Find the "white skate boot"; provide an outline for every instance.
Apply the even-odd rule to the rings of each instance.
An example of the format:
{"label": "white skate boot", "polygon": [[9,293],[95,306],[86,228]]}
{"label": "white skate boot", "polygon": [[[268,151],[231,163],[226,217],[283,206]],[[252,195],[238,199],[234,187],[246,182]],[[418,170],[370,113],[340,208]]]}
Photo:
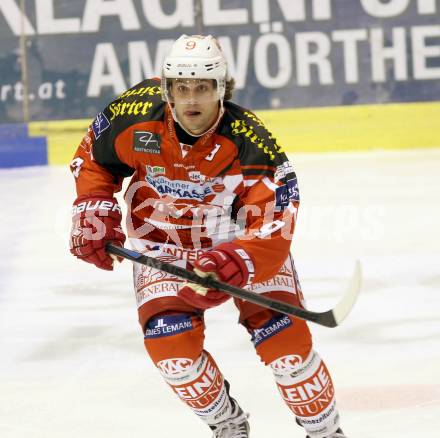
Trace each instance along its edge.
{"label": "white skate boot", "polygon": [[[347,438],[345,434],[343,433],[342,429],[338,428],[339,429],[328,437],[326,438]],[[310,438],[308,435],[306,438]]]}
{"label": "white skate boot", "polygon": [[231,401],[233,406],[233,410],[230,418],[222,422],[217,424],[209,427],[213,430],[213,438],[249,438],[249,424],[247,420],[249,414],[243,412],[243,411],[238,404],[235,399],[231,398]]}

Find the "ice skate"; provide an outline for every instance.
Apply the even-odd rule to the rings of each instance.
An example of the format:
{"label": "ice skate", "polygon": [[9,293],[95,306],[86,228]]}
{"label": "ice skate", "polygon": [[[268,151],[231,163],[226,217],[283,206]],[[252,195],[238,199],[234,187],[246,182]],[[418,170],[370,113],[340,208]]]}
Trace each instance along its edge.
{"label": "ice skate", "polygon": [[230,418],[222,422],[212,426],[210,426],[213,431],[213,438],[249,438],[249,424],[247,420],[249,414],[243,412],[243,411],[238,404],[235,399],[231,398],[231,401],[233,406],[233,410]]}
{"label": "ice skate", "polygon": [[[338,428],[337,431],[336,431],[327,438],[347,438],[345,434],[343,433],[342,429]],[[310,438],[308,435],[306,438]]]}

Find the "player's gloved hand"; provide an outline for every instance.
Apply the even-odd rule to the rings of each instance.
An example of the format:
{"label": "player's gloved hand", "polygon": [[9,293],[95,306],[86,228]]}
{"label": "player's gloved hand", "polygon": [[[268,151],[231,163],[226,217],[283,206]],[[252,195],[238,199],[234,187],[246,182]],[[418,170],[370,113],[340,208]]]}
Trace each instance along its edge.
{"label": "player's gloved hand", "polygon": [[[254,271],[253,264],[250,257],[245,250],[233,243],[223,243],[200,256],[194,263],[193,269],[200,277],[211,276],[221,281],[238,287],[242,287],[250,282]],[[205,310],[223,303],[229,299],[231,295],[212,289],[208,289],[200,285],[188,282],[185,282],[178,292],[178,296],[186,302],[194,307]]]}
{"label": "player's gloved hand", "polygon": [[93,263],[99,268],[106,270],[113,270],[113,259],[105,250],[105,243],[110,242],[123,246],[126,239],[121,227],[121,222],[122,216],[120,207],[116,199],[102,194],[96,194],[94,195],[80,196],[74,201],[72,212],[72,227],[70,239],[70,250],[73,255],[89,263]]}

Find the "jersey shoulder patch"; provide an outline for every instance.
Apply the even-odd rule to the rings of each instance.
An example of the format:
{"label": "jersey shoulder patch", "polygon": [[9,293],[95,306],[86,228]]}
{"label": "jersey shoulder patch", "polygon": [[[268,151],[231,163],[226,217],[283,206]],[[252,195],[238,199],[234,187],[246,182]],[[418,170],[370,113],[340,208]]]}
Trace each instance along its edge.
{"label": "jersey shoulder patch", "polygon": [[287,160],[285,154],[276,139],[259,118],[251,111],[230,102],[225,102],[225,114],[221,134],[229,139],[236,144],[239,151],[238,154],[244,173],[255,174],[265,174],[273,177],[276,168]]}
{"label": "jersey shoulder patch", "polygon": [[157,79],[147,79],[124,92],[113,101],[101,112],[96,117],[91,125],[94,138],[93,153],[95,160],[113,173],[118,175],[129,176],[135,171],[125,163],[121,162],[115,150],[115,143],[117,136],[136,123],[163,120],[164,114],[164,103],[161,97],[160,81]]}

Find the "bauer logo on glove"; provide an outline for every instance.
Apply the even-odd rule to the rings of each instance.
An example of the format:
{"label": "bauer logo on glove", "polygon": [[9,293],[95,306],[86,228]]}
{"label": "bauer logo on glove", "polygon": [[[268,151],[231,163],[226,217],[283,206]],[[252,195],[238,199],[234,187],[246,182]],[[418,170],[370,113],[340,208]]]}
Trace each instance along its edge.
{"label": "bauer logo on glove", "polygon": [[115,198],[111,198],[106,195],[97,194],[95,195],[81,196],[74,202],[72,210],[72,229],[70,239],[70,250],[73,255],[104,270],[113,270],[113,259],[105,250],[105,243],[110,242],[123,246],[126,239],[121,227],[121,222],[122,216],[120,206]]}

